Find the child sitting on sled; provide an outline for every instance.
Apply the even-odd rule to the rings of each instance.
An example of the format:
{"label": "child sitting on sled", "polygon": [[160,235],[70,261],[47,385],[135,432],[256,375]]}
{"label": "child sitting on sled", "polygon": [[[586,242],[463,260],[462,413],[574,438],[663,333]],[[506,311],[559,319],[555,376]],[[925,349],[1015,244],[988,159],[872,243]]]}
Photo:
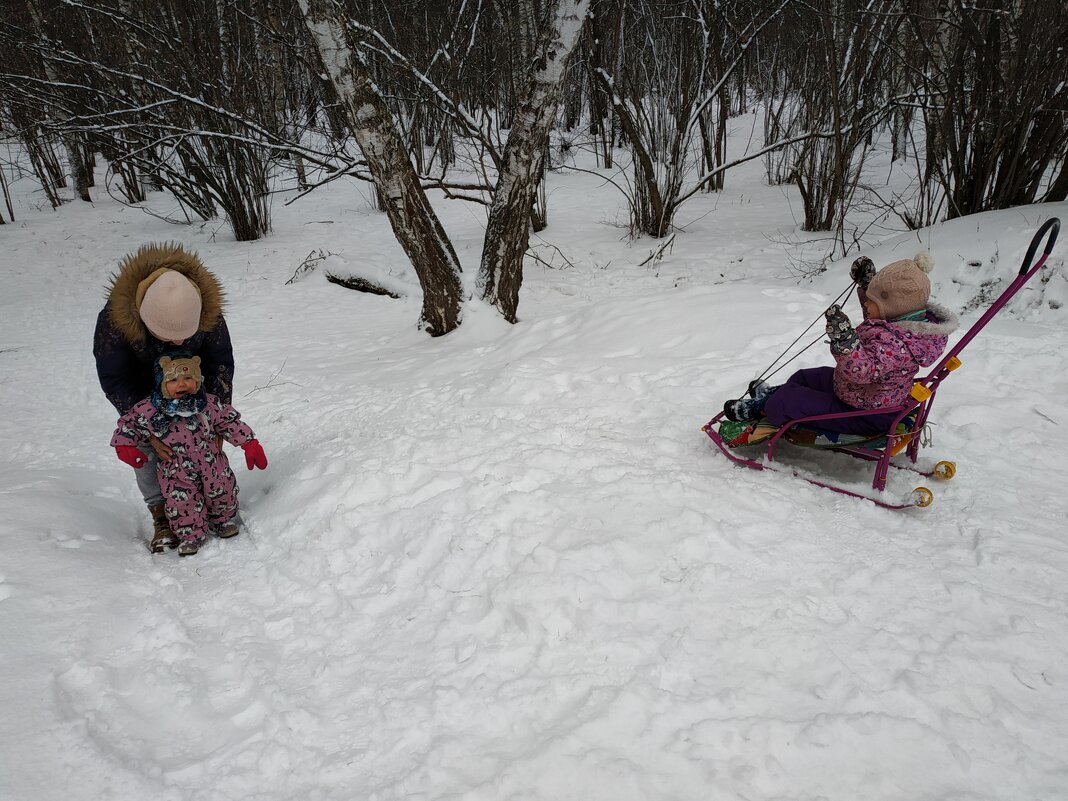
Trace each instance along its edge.
{"label": "child sitting on sled", "polygon": [[879,409],[900,407],[908,401],[913,382],[920,368],[934,364],[947,346],[949,336],[958,326],[957,317],[948,309],[929,300],[932,260],[926,252],[913,258],[896,261],[876,272],[872,261],[864,256],[853,263],[849,274],[856,283],[865,321],[855,328],[837,303],[825,311],[831,353],[837,366],[798,370],[782,386],[770,387],[760,381],[750,388],[751,397],[728,401],[723,407],[726,419],[751,423],[725,443],[732,448],[768,440],[785,424],[798,418],[871,409],[874,414],[817,421],[820,429],[845,434],[874,435],[886,432],[898,413],[878,413]]}
{"label": "child sitting on sled", "polygon": [[150,444],[159,453],[158,476],[171,531],[154,537],[150,547],[153,553],[177,546],[180,557],[196,554],[210,531],[220,538],[230,538],[240,531],[235,518],[238,508],[236,480],[221,446],[222,438],[244,449],[248,469],[268,467],[266,457],[251,428],[241,421],[239,413],[217,397],[204,392],[199,357],[184,351],[174,351],[160,357],[155,364],[156,389],[150,397],[141,401],[120,418],[111,442],[121,460],[139,469],[148,461],[138,445]]}

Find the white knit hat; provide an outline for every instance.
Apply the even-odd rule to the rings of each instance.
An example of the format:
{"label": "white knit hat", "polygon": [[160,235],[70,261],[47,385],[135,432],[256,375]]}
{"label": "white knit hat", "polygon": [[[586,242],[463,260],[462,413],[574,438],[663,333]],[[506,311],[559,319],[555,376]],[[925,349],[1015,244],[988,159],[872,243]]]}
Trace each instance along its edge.
{"label": "white knit hat", "polygon": [[190,338],[199,328],[202,305],[200,292],[197,286],[179,272],[161,268],[144,280],[138,288],[140,318],[153,335],[163,341],[180,341]]}

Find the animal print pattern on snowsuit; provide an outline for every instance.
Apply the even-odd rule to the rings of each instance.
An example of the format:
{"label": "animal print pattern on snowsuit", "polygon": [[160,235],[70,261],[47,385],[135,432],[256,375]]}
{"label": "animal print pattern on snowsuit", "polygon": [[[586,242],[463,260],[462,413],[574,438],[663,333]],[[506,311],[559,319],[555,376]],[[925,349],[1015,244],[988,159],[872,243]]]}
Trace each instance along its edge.
{"label": "animal print pattern on snowsuit", "polygon": [[154,427],[153,418],[159,412],[149,399],[141,401],[119,419],[110,445],[147,445],[151,434],[156,436],[172,449],[174,456],[168,461],[159,460],[158,475],[167,517],[174,532],[180,539],[199,542],[207,536],[209,528],[230,521],[238,511],[238,489],[235,476],[222,449],[215,442],[219,434],[233,445],[240,446],[255,438],[252,429],[242,421],[237,410],[209,393],[204,411],[187,417],[169,416],[166,431]]}

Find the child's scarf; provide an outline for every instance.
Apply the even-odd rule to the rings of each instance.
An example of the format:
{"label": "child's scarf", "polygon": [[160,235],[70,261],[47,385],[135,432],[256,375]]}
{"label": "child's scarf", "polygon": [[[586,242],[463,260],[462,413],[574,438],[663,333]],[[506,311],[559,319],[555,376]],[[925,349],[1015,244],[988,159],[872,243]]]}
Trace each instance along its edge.
{"label": "child's scarf", "polygon": [[206,395],[202,390],[195,394],[179,398],[164,398],[158,387],[151,396],[151,401],[156,410],[151,419],[152,428],[157,432],[157,436],[165,436],[169,431],[171,422],[177,417],[186,418],[205,413],[207,405]]}
{"label": "child's scarf", "polygon": [[914,321],[926,321],[928,318],[928,313],[926,308],[905,314],[893,319],[891,322]]}
{"label": "child's scarf", "polygon": [[206,427],[208,418],[204,415],[207,405],[207,400],[202,381],[196,393],[180,398],[164,398],[162,390],[165,378],[161,363],[164,357],[175,359],[185,359],[193,357],[191,353],[183,348],[167,351],[155,361],[154,368],[155,387],[150,399],[156,411],[151,418],[150,423],[157,436],[163,437],[169,432],[171,423],[177,418],[189,418],[200,414]]}

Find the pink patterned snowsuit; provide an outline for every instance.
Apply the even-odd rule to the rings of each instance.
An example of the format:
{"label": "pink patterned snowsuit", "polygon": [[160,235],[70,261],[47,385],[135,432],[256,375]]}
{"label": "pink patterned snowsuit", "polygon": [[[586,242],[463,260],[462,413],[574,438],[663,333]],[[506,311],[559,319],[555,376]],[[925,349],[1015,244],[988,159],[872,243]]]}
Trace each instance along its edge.
{"label": "pink patterned snowsuit", "polygon": [[158,477],[171,530],[181,539],[199,542],[207,536],[209,528],[230,521],[238,511],[238,489],[235,476],[222,449],[216,443],[216,437],[220,435],[233,445],[240,446],[255,438],[252,429],[241,421],[239,412],[213,395],[206,394],[207,403],[203,412],[186,417],[166,416],[166,430],[152,421],[161,419],[157,409],[149,399],[140,402],[120,418],[111,442],[111,446],[130,445],[139,446],[147,444],[150,435],[156,436],[172,449],[173,457],[168,461],[159,460]]}
{"label": "pink patterned snowsuit", "polygon": [[955,314],[939,304],[928,302],[926,319],[918,321],[867,319],[855,329],[859,339],[858,346],[848,353],[835,354],[834,392],[839,399],[857,409],[877,409],[899,406],[908,401],[915,377],[921,368],[930,366],[938,360],[948,343],[948,336],[956,330],[958,322]]}

